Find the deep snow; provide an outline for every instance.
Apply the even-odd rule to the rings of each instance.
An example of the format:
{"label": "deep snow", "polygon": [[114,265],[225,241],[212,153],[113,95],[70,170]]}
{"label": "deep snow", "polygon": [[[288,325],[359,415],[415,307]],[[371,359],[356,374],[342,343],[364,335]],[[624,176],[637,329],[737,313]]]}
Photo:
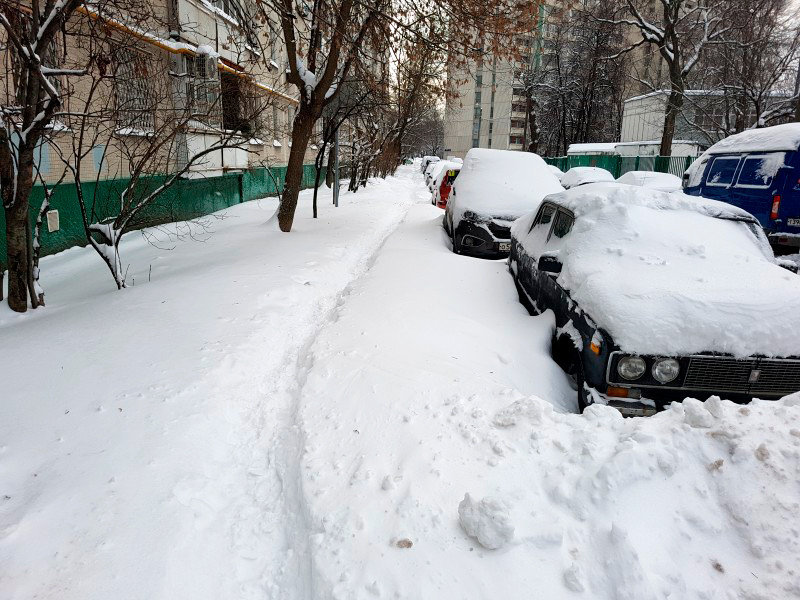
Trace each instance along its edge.
{"label": "deep snow", "polygon": [[330,208],[330,191],[322,193],[320,221],[308,219],[309,193],[303,193],[293,234],[280,234],[271,218],[275,200],[245,203],[208,222],[214,233],[167,242],[174,250],[159,250],[135,234],[122,242],[137,285],[119,293],[90,250],[77,249],[43,260],[48,307],[22,316],[0,309],[0,378],[0,599],[16,599],[420,598],[765,599],[800,597],[800,549],[795,519],[800,503],[800,397],[742,407],[726,402],[686,402],[652,418],[623,420],[613,409],[596,405],[577,416],[571,383],[548,357],[551,316],[529,317],[517,300],[505,262],[476,260],[451,253],[415,164]]}

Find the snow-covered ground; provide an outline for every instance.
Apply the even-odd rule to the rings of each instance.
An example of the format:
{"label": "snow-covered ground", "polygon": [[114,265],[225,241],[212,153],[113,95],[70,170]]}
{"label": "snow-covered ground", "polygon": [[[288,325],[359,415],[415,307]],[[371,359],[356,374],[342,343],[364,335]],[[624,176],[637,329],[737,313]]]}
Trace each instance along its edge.
{"label": "snow-covered ground", "polygon": [[172,250],[160,250],[134,234],[123,245],[133,287],[118,293],[92,252],[78,248],[44,260],[42,273],[49,306],[22,316],[0,311],[0,599],[424,598],[768,599],[800,597],[800,543],[796,517],[800,504],[800,397],[739,407],[728,402],[686,402],[652,418],[623,420],[613,409],[597,406],[576,416],[571,383],[549,358],[550,316],[530,317],[519,304],[505,264],[452,255],[416,165],[329,206],[330,192],[323,192],[321,220],[310,220],[309,192],[302,195],[294,233],[281,235],[271,218],[275,200],[242,204],[209,221],[212,234],[168,242]]}

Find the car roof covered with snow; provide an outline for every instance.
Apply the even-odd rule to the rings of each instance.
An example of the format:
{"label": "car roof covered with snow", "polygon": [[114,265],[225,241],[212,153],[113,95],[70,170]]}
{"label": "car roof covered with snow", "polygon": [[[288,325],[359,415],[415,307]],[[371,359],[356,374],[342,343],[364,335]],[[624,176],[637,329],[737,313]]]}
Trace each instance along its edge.
{"label": "car roof covered with snow", "polygon": [[548,167],[551,171],[559,180],[563,177],[564,173],[561,169],[554,165],[548,165]]}
{"label": "car roof covered with snow", "polygon": [[797,151],[800,146],[800,123],[795,122],[768,127],[748,130],[728,137],[716,143],[707,150],[706,154],[716,154],[762,152]]}
{"label": "car roof covered with snow", "polygon": [[563,190],[556,177],[541,157],[534,153],[513,151],[472,148],[468,152],[454,185],[456,196],[448,203],[458,212],[470,211],[476,214],[513,220],[537,208],[542,198],[549,194]]}
{"label": "car roof covered with snow", "polygon": [[650,188],[668,192],[680,190],[683,186],[680,178],[669,173],[663,173],[651,171],[630,171],[618,177],[617,182],[627,184]]}
{"label": "car roof covered with snow", "polygon": [[532,257],[544,251],[555,254],[564,265],[557,281],[571,297],[623,351],[666,356],[710,352],[736,355],[800,356],[800,277],[777,265],[761,228],[749,213],[727,204],[701,198],[621,184],[590,184],[545,198],[571,211],[576,218],[570,232],[561,239],[550,238],[544,248],[535,247],[536,235],[529,233],[536,214],[517,220],[511,233]]}
{"label": "car roof covered with snow", "polygon": [[597,167],[571,167],[561,178],[561,183],[563,187],[567,189],[591,183],[606,181],[614,181],[614,177],[608,170]]}
{"label": "car roof covered with snow", "polygon": [[448,171],[460,171],[462,165],[461,163],[449,160],[445,160],[439,162],[440,168],[432,172],[432,181],[435,182],[436,187],[440,186]]}

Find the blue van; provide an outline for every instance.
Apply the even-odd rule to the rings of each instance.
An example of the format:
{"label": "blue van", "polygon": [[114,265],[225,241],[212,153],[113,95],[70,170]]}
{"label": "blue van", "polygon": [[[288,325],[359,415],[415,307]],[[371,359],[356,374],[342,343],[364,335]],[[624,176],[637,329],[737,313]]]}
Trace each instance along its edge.
{"label": "blue van", "polygon": [[777,253],[800,253],[800,123],[790,123],[771,127],[749,130],[729,137],[712,146],[691,165],[684,174],[683,185],[685,193],[723,201],[748,211],[759,220]]}

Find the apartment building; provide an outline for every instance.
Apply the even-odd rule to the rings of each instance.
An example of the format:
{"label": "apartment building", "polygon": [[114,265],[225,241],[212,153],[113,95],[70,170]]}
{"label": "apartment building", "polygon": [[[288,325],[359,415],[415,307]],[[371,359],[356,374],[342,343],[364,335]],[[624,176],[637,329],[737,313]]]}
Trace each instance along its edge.
{"label": "apartment building", "polygon": [[[80,161],[82,181],[117,179],[129,176],[136,153],[166,130],[165,124],[179,115],[192,114],[160,150],[165,158],[158,162],[159,172],[171,172],[186,165],[193,156],[229,137],[235,146],[216,150],[191,165],[187,177],[209,177],[261,167],[286,165],[288,158],[291,126],[299,99],[293,88],[286,81],[287,60],[276,16],[272,25],[244,26],[243,3],[226,0],[157,0],[149,4],[146,14],[96,13],[90,4],[78,11],[65,29],[56,55],[48,58],[56,68],[91,63],[89,76],[57,78],[65,109],[36,153],[38,170],[44,182],[71,181],[70,171],[63,177],[65,160]],[[88,131],[79,132],[76,123],[78,115],[97,114]],[[8,83],[13,66],[7,52],[1,52]],[[80,152],[75,151],[78,134],[85,138]],[[307,160],[312,163],[317,144],[312,143]],[[30,3],[20,2],[20,11],[29,11]],[[0,91],[7,96],[10,91],[0,83]]]}
{"label": "apartment building", "polygon": [[523,150],[527,144],[527,98],[525,90],[525,78],[548,51],[547,43],[554,32],[551,22],[551,16],[558,0],[551,0],[541,5],[534,30],[517,38],[518,57],[514,59],[500,59],[490,53],[480,55],[462,69],[448,68],[448,84],[452,87],[445,108],[445,127],[444,140],[445,154],[463,158],[470,148],[475,147],[509,150]]}

